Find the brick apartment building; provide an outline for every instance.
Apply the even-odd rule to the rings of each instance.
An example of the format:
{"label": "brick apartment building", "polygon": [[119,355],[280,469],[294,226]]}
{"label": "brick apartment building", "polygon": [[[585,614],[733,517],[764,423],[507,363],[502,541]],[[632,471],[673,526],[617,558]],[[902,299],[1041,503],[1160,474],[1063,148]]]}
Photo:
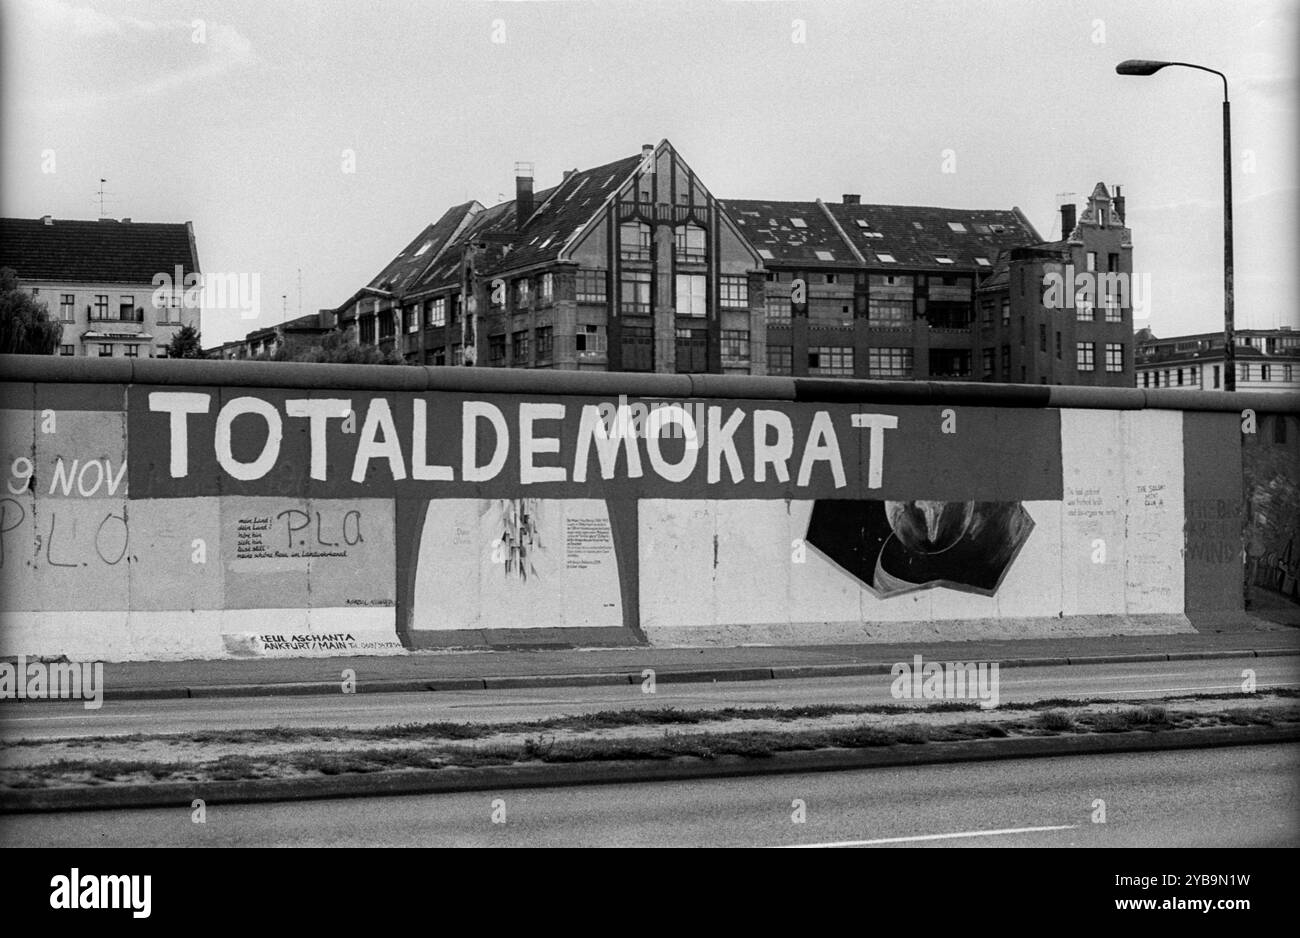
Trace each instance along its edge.
{"label": "brick apartment building", "polygon": [[590,170],[567,171],[558,186],[534,193],[531,165],[516,165],[516,198],[487,209],[475,201],[453,207],[419,234],[386,268],[334,311],[340,326],[356,329],[360,342],[395,346],[410,363],[601,370],[809,375],[1133,386],[1132,308],[1091,304],[1089,310],[1045,308],[1042,281],[1048,270],[1131,272],[1131,239],[1123,223],[1123,200],[1098,183],[1081,217],[1063,205],[1063,240],[1046,244],[1020,210],[980,210],[865,204],[854,194],[833,203],[718,200],[666,140],[631,157]]}
{"label": "brick apartment building", "polygon": [[[186,307],[183,294],[186,277],[200,274],[192,224],[138,223],[130,219],[66,220],[46,216],[38,219],[0,218],[0,266],[15,269],[23,289],[45,304],[50,315],[64,324],[60,356],[124,357],[164,357],[174,334],[184,325],[199,326],[201,310],[196,306]],[[160,290],[158,276],[165,274],[167,287]]]}

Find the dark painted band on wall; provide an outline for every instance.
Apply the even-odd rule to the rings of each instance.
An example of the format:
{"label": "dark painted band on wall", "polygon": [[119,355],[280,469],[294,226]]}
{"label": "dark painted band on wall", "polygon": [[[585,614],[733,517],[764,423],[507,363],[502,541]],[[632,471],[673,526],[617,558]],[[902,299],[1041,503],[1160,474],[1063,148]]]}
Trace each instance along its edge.
{"label": "dark painted band on wall", "polygon": [[1194,625],[1213,622],[1222,612],[1240,612],[1244,607],[1243,554],[1244,544],[1244,523],[1241,418],[1231,413],[1188,412],[1183,414],[1185,612]]}
{"label": "dark painted band on wall", "polygon": [[659,397],[708,397],[860,403],[939,403],[994,407],[1061,407],[1114,410],[1147,408],[1238,412],[1248,408],[1262,413],[1300,413],[1300,392],[1226,392],[1018,385],[971,382],[892,381],[745,376],[588,372],[468,367],[345,365],[202,360],[64,358],[57,356],[0,355],[0,381],[15,382],[167,385],[396,391],[449,390],[553,395],[584,394]]}
{"label": "dark painted band on wall", "polygon": [[808,499],[1057,500],[1062,496],[1060,413],[1052,410],[925,406],[886,406],[714,399],[671,401],[449,392],[297,391],[290,390],[132,385],[128,390],[129,494],[134,499],[227,495],[320,498],[537,498]]}

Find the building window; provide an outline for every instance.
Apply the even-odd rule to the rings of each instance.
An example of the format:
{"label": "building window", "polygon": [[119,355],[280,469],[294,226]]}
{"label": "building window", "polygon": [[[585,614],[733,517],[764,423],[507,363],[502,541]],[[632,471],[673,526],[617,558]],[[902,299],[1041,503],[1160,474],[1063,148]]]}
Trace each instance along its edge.
{"label": "building window", "polygon": [[651,371],[653,367],[653,330],[651,326],[623,326],[622,333],[622,341],[621,346],[623,371]]}
{"label": "building window", "polygon": [[873,275],[869,277],[868,325],[874,327],[901,328],[910,326],[912,320],[913,286],[912,277],[903,275],[897,276]]}
{"label": "building window", "polygon": [[135,322],[142,321],[142,310],[140,316],[136,313],[133,295],[122,295],[119,299],[119,309],[118,320],[124,322]]}
{"label": "building window", "polygon": [[765,295],[765,319],[767,323],[780,326],[789,326],[791,319],[791,303],[790,296],[778,292],[770,292]]}
{"label": "building window", "polygon": [[431,300],[428,305],[426,311],[426,328],[435,328],[444,327],[446,323],[447,302],[446,297],[438,297]]}
{"label": "building window", "polygon": [[94,307],[91,317],[92,320],[108,320],[108,295],[95,295]]}
{"label": "building window", "polygon": [[68,344],[61,344],[59,347],[59,352],[60,356],[75,356],[75,346]]}
{"label": "building window", "polygon": [[488,341],[488,364],[495,367],[504,366],[505,362],[506,346],[506,339],[504,333],[496,335],[490,335]]}
{"label": "building window", "polygon": [[577,302],[602,303],[607,302],[607,270],[579,270],[577,274],[576,286]]}
{"label": "building window", "polygon": [[1150,372],[1142,372],[1142,385],[1145,389],[1150,387],[1150,379],[1151,375]]}
{"label": "building window", "polygon": [[725,275],[720,277],[720,305],[725,308],[744,308],[749,306],[748,278],[743,276],[729,276]]}
{"label": "building window", "polygon": [[1119,268],[1119,254],[1115,253],[1109,253],[1108,256],[1107,272],[1118,272]]}
{"label": "building window", "polygon": [[1244,381],[1250,381],[1250,364],[1244,364],[1239,366],[1239,380]]}
{"label": "building window", "polygon": [[1091,286],[1086,286],[1078,289],[1075,295],[1076,321],[1091,322],[1095,320],[1095,311]]}
{"label": "building window", "polygon": [[515,283],[515,305],[516,309],[528,308],[531,304],[531,281],[527,278],[520,278]]}
{"label": "building window", "polygon": [[1096,266],[1097,256],[1095,252],[1087,252],[1086,257],[1086,270],[1092,272],[1096,271]]}
{"label": "building window", "polygon": [[379,338],[384,339],[393,338],[395,334],[395,320],[394,318],[395,310],[388,309],[377,312],[379,334]]}
{"label": "building window", "polygon": [[463,344],[457,343],[452,346],[452,365],[459,366],[464,364],[464,353]]}
{"label": "building window", "polygon": [[1010,382],[1011,369],[1010,345],[1003,345],[1001,348],[1001,377],[1004,382]]}
{"label": "building window", "polygon": [[375,316],[371,315],[358,319],[358,327],[359,341],[362,343],[369,343],[373,344],[375,341]]}
{"label": "building window", "polygon": [[680,316],[703,317],[707,314],[707,277],[703,275],[691,274],[679,274],[675,276],[676,286],[676,313]]}
{"label": "building window", "polygon": [[576,335],[576,345],[579,355],[587,357],[606,354],[607,344],[606,328],[602,325],[587,324],[579,326]]}
{"label": "building window", "polygon": [[620,293],[620,311],[626,314],[649,314],[651,306],[651,276],[649,272],[625,271],[621,274]]}
{"label": "building window", "polygon": [[701,373],[707,371],[707,329],[677,328],[676,333],[676,372],[681,373]]}
{"label": "building window", "polygon": [[[1114,373],[1122,372],[1124,369],[1124,345],[1121,343],[1106,343],[1105,350],[1106,361],[1105,362],[1105,368],[1107,372]],[[1181,368],[1180,370],[1180,384],[1181,382]]]}
{"label": "building window", "polygon": [[620,256],[622,260],[644,261],[650,259],[651,236],[651,230],[649,226],[640,222],[628,222],[620,225]]}
{"label": "building window", "polygon": [[1271,369],[1269,364],[1261,364],[1261,381],[1267,381],[1271,380]]}
{"label": "building window", "polygon": [[1293,379],[1293,374],[1292,365],[1286,363],[1283,367],[1283,380],[1290,383]]}
{"label": "building window", "polygon": [[451,318],[449,324],[453,326],[462,321],[463,315],[463,296],[459,293],[452,295],[451,304]]}
{"label": "building window", "polygon": [[110,343],[101,343],[98,347],[98,357],[113,357],[113,345]]}
{"label": "building window", "polygon": [[433,349],[427,353],[427,363],[436,366],[442,366],[446,365],[446,347],[442,346]]}
{"label": "building window", "polygon": [[553,355],[554,335],[552,326],[535,328],[536,357],[539,362],[551,360]]}
{"label": "building window", "polygon": [[545,273],[540,277],[539,284],[539,305],[549,305],[553,302],[554,296],[554,275],[551,273]]}
{"label": "building window", "polygon": [[419,305],[406,308],[403,313],[407,333],[417,333],[420,327]]}
{"label": "building window", "polygon": [[1089,342],[1077,342],[1076,346],[1077,370],[1081,372],[1093,372],[1095,369],[1095,343]]}
{"label": "building window", "polygon": [[132,344],[124,346],[124,356],[130,358],[138,358],[139,346]]}
{"label": "building window", "polygon": [[808,352],[808,371],[809,375],[834,376],[853,376],[853,347],[811,347]]}
{"label": "building window", "polygon": [[1040,352],[1047,352],[1047,328],[1045,324],[1039,324],[1039,346]]}
{"label": "building window", "polygon": [[995,379],[996,359],[996,350],[990,347],[982,350],[982,380],[989,381]]}
{"label": "building window", "polygon": [[768,345],[766,350],[767,364],[767,374],[772,375],[788,375],[792,374],[793,350],[791,346]]}
{"label": "building window", "polygon": [[526,329],[512,333],[511,339],[511,360],[513,365],[524,365],[531,364],[530,333]]}
{"label": "building window", "polygon": [[1010,319],[1010,302],[1009,297],[1001,300],[1001,320],[1003,328],[1009,327]]}
{"label": "building window", "polygon": [[913,373],[913,349],[886,348],[888,349],[868,349],[868,366],[870,377],[877,378],[911,378]]}
{"label": "building window", "polygon": [[1220,386],[1221,377],[1220,376],[1220,366],[1215,364],[1212,368],[1212,374],[1213,388],[1217,390]]}
{"label": "building window", "polygon": [[748,363],[750,359],[750,348],[749,344],[750,334],[748,330],[721,330],[721,356],[724,364],[741,364]]}
{"label": "building window", "polygon": [[982,328],[989,329],[993,328],[994,316],[994,302],[987,300],[981,302],[981,324]]}
{"label": "building window", "polygon": [[705,230],[698,226],[686,224],[674,227],[674,235],[676,260],[681,261],[695,263],[703,262],[705,258]]}
{"label": "building window", "polygon": [[59,317],[61,321],[68,322],[74,321],[75,317],[75,294],[61,294],[60,302]]}

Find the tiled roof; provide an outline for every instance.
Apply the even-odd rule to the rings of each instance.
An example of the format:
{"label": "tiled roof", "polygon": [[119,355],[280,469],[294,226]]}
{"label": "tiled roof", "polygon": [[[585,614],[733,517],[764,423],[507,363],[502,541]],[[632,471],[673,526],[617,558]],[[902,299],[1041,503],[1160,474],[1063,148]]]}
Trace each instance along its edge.
{"label": "tiled roof", "polygon": [[370,287],[399,293],[408,292],[437,257],[475,203],[467,202],[447,210],[438,221],[428,226],[374,278],[369,282]]}
{"label": "tiled roof", "polygon": [[787,264],[859,266],[854,253],[816,202],[727,200],[722,203],[728,214],[764,260]]}
{"label": "tiled roof", "polygon": [[[641,161],[638,155],[583,171],[575,171],[558,186],[534,197],[537,208],[513,241],[501,262],[485,273],[515,269],[554,260],[567,241],[595,214],[607,198],[627,180]],[[513,220],[513,201],[509,218]]]}
{"label": "tiled roof", "polygon": [[[888,270],[902,267],[941,270],[957,267],[965,269],[992,268],[1001,251],[1039,241],[1039,236],[1018,212],[1011,210],[980,210],[919,206],[829,203],[825,205],[864,257],[868,267]],[[951,259],[952,263],[940,261],[942,257]]]}
{"label": "tiled roof", "polygon": [[0,222],[0,266],[14,268],[20,280],[43,280],[114,283],[151,283],[156,274],[165,273],[172,277],[178,264],[185,275],[199,270],[188,224],[123,222],[112,219],[89,221],[55,219],[48,225],[41,219],[3,218]]}

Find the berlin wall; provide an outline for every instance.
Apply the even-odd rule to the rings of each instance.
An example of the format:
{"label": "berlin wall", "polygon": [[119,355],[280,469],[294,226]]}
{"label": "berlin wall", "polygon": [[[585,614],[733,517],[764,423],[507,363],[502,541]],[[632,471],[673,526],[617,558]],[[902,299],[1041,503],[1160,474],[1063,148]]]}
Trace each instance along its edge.
{"label": "berlin wall", "polygon": [[0,654],[112,660],[383,654],[438,647],[883,641],[1178,632],[1243,614],[1243,411],[1297,413],[1300,396],[814,379],[534,372],[481,369],[76,359],[0,356],[0,426],[5,490],[0,495]]}

